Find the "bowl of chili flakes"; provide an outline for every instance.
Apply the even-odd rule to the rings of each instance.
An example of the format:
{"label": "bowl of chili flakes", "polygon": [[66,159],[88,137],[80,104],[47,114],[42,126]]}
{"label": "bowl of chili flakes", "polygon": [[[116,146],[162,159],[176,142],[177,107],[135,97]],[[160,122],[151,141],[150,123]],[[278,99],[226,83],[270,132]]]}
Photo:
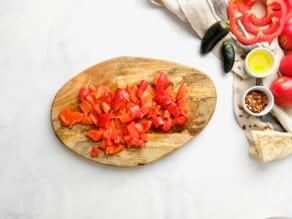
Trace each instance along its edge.
{"label": "bowl of chili flakes", "polygon": [[269,89],[265,87],[261,86],[252,86],[246,90],[242,97],[242,105],[244,110],[249,114],[253,116],[262,116],[268,114],[272,109],[274,105],[274,99],[273,95]]}

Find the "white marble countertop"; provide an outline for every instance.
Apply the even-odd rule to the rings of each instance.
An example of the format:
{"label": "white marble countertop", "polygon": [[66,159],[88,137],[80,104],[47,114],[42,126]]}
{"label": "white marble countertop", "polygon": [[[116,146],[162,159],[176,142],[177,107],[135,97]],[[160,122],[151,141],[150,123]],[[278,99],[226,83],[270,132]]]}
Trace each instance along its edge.
{"label": "white marble countertop", "polygon": [[[189,26],[183,23],[167,11],[152,5],[146,0],[106,0],[62,0],[31,0],[25,1],[17,0],[3,1],[0,8],[0,101],[0,218],[7,219],[19,218],[23,219],[80,218],[91,219],[95,218],[108,219],[120,218],[131,219],[191,218],[210,219],[218,218],[231,219],[262,219],[269,216],[283,215],[292,216],[292,157],[263,165],[248,155],[248,142],[234,119],[232,107],[232,75],[222,73],[220,61],[211,53],[204,57],[199,56],[199,41]],[[97,63],[110,58],[125,55],[140,56],[164,59],[196,67],[210,76],[216,85],[218,98],[215,112],[209,124],[199,136],[179,150],[157,162],[136,168],[125,169],[103,166],[86,160],[68,151],[58,140],[54,134],[50,121],[50,107],[55,94],[64,83],[79,72]]]}

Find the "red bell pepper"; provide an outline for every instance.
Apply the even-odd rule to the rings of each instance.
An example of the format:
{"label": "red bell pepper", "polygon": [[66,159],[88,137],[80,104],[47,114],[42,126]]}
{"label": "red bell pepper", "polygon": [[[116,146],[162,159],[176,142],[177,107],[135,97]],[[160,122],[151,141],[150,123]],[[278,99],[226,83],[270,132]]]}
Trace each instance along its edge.
{"label": "red bell pepper", "polygon": [[261,42],[270,42],[278,36],[282,31],[287,13],[287,8],[286,4],[284,0],[265,0],[264,5],[266,9],[266,14],[262,17],[258,17],[254,12],[252,8],[257,2],[257,0],[230,0],[227,7],[227,11],[228,17],[230,21],[230,29],[233,35],[243,44],[249,45]]}

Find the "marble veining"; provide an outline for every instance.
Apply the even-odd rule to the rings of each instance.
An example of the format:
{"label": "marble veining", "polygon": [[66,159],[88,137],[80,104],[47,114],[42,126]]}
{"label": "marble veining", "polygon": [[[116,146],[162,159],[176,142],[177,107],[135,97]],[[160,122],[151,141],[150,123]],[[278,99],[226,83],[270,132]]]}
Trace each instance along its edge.
{"label": "marble veining", "polygon": [[[140,218],[166,219],[189,218],[212,219],[216,218],[233,219],[260,219],[277,215],[292,216],[291,200],[292,196],[291,158],[264,165],[248,156],[248,144],[243,134],[236,124],[232,108],[232,75],[223,75],[220,61],[211,54],[204,57],[199,55],[199,40],[186,24],[160,8],[150,4],[148,0],[99,1],[93,0],[52,0],[6,1],[2,0],[0,10],[0,181],[0,219],[20,219],[83,218],[87,219]],[[123,55],[141,56],[165,59],[196,67],[210,76],[216,85],[218,100],[215,112],[209,124],[199,136],[181,149],[155,163],[135,168],[117,168],[101,165],[85,160],[66,149],[55,136],[50,121],[50,107],[55,94],[64,83],[81,71],[101,61]]]}

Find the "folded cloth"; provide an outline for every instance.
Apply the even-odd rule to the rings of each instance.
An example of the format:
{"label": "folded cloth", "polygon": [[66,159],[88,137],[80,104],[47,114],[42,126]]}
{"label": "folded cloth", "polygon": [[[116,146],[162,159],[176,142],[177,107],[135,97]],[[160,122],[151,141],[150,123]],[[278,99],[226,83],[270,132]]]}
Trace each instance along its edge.
{"label": "folded cloth", "polygon": [[[242,66],[245,56],[249,50],[255,47],[264,47],[269,49],[275,54],[277,63],[279,63],[284,54],[278,43],[277,39],[270,43],[261,43],[251,46],[244,46],[238,42],[232,34],[228,34],[222,41],[228,39],[232,41],[234,45],[236,53],[234,65],[232,69],[233,75],[233,105],[235,117],[238,124],[242,129],[250,144],[249,153],[264,162],[267,162],[285,157],[292,153],[291,146],[292,148],[292,109],[283,109],[275,105],[270,114],[262,117],[257,117],[251,116],[244,112],[240,102],[244,91],[249,87],[256,84],[256,80],[247,75]],[[227,20],[226,7],[229,0],[150,0],[153,4],[164,7],[173,13],[184,22],[188,22],[199,38],[202,38],[207,29],[214,23],[219,20]],[[271,83],[278,75],[277,69],[272,75],[263,80],[263,86],[269,87]],[[220,59],[220,51],[221,43],[219,42],[212,52]],[[263,151],[269,151],[269,153],[263,153]],[[285,142],[280,144],[279,142]]]}

